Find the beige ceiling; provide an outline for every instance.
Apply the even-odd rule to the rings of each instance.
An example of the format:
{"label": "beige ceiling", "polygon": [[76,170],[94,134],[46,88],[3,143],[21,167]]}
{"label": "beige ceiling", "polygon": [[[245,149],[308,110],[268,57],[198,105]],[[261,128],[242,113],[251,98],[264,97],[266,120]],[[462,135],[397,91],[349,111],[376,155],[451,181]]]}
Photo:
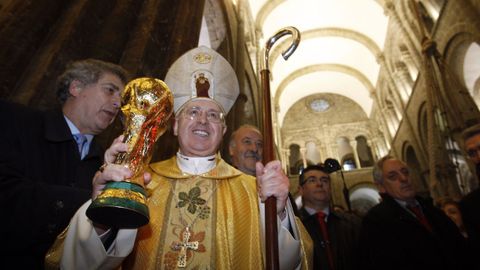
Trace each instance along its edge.
{"label": "beige ceiling", "polygon": [[301,32],[302,38],[300,45],[288,61],[284,61],[280,54],[282,46],[288,46],[288,39],[278,41],[278,46],[274,47],[270,53],[270,70],[272,74],[272,79],[270,87],[278,109],[278,121],[281,126],[288,110],[297,102],[308,96],[320,93],[328,93],[340,95],[350,99],[358,104],[362,108],[366,115],[370,115],[373,101],[370,93],[374,90],[379,72],[379,65],[377,59],[381,54],[385,40],[388,20],[384,13],[382,6],[374,0],[248,0],[256,28],[260,30],[262,37],[259,45],[263,46],[266,40],[281,28],[288,26],[294,26]]}

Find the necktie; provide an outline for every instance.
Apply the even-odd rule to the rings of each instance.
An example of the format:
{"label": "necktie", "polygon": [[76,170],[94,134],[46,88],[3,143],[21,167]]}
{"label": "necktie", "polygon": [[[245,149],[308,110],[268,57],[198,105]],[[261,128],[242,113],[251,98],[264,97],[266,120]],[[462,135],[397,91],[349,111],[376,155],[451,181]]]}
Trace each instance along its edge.
{"label": "necktie", "polygon": [[323,239],[322,247],[324,247],[327,255],[329,267],[330,270],[334,270],[333,255],[331,248],[329,239],[328,232],[326,224],[325,219],[326,214],[321,211],[316,214],[320,227]]}
{"label": "necktie", "polygon": [[431,226],[423,213],[419,205],[407,205],[407,207],[411,212],[415,214],[415,215],[419,221],[425,228],[431,232],[432,230]]}
{"label": "necktie", "polygon": [[87,139],[85,135],[78,133],[80,134],[74,134],[73,136],[77,144],[79,152],[81,159],[83,159],[86,153],[85,153],[86,151],[84,149],[86,145],[87,141]]}

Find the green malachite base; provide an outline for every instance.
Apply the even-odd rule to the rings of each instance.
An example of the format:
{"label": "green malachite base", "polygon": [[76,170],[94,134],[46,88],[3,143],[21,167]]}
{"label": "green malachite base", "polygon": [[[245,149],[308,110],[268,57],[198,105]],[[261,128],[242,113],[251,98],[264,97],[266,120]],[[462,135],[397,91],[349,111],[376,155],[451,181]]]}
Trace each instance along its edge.
{"label": "green malachite base", "polygon": [[111,182],[106,185],[104,190],[92,203],[87,210],[86,214],[93,222],[116,228],[138,228],[149,223],[149,211],[146,202],[146,193],[142,186],[129,182]]}

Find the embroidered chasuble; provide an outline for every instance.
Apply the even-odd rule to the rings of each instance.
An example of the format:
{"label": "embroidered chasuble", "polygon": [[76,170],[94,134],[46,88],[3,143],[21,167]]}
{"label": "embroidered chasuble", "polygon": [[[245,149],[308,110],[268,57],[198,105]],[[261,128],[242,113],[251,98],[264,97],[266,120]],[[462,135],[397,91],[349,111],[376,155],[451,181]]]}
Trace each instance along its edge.
{"label": "embroidered chasuble", "polygon": [[[219,269],[223,270],[234,269],[264,269],[263,254],[264,237],[261,228],[261,214],[255,178],[241,173],[217,156],[215,169],[201,175],[191,175],[183,173],[178,169],[176,157],[150,165],[152,180],[147,188],[148,197],[147,202],[150,214],[150,223],[138,229],[120,229],[111,247],[113,251],[107,252],[85,213],[90,201],[84,204],[77,212],[70,223],[68,231],[60,235],[46,257],[47,269],[58,269],[60,257],[63,269],[114,269],[121,264],[120,269]],[[283,239],[283,255],[279,258],[287,265],[294,265],[301,255],[302,262],[301,269],[312,269],[313,243],[300,221],[292,215],[289,219],[296,241],[284,227],[279,232],[279,241]]]}
{"label": "embroidered chasuble", "polygon": [[227,164],[221,159],[217,159],[217,166],[212,170],[204,174],[196,176],[182,173],[178,168],[176,162],[176,156],[168,160],[150,165],[152,180],[148,187],[150,194],[148,201],[150,212],[150,223],[138,230],[136,247],[122,265],[127,269],[181,269],[178,264],[185,265],[185,269],[263,269],[263,264],[257,191],[255,178],[244,174]]}

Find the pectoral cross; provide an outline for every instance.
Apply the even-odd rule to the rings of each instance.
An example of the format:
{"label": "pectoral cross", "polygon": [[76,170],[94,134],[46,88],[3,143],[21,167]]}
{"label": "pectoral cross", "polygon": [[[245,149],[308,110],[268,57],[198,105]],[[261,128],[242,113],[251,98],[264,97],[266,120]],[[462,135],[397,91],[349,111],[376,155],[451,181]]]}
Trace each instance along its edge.
{"label": "pectoral cross", "polygon": [[175,250],[179,250],[179,253],[177,259],[177,267],[181,268],[185,268],[187,263],[187,249],[196,250],[198,249],[199,242],[197,241],[192,242],[188,242],[191,235],[188,225],[183,233],[183,238],[181,242],[176,242],[172,245],[172,249]]}

